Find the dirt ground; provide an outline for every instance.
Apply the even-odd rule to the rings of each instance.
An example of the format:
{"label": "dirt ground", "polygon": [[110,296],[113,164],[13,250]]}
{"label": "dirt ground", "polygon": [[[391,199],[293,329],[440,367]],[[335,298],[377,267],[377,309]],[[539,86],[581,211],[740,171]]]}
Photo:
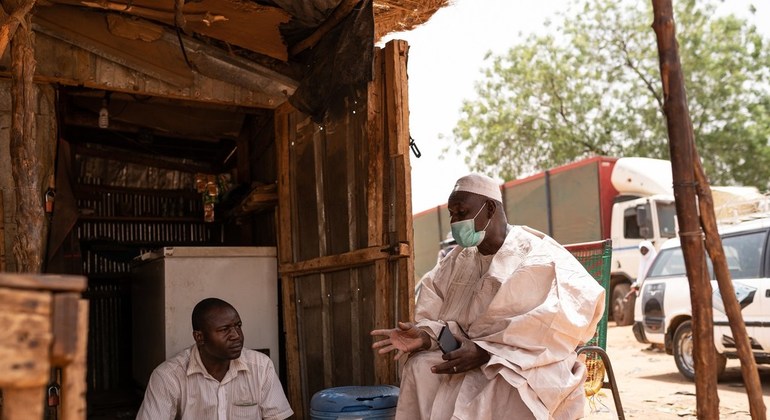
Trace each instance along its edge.
{"label": "dirt ground", "polygon": [[[636,341],[630,327],[617,327],[612,325],[608,328],[607,351],[614,371],[624,413],[626,418],[671,419],[696,418],[696,400],[694,383],[685,379],[677,370],[673,357],[660,350],[650,350],[649,346]],[[750,419],[748,400],[742,381],[739,361],[728,359],[725,379],[719,382],[718,387],[720,419]],[[610,389],[604,389],[589,401],[587,420],[616,419],[617,415]],[[760,365],[759,370],[763,389],[765,407],[770,407],[770,366]]]}

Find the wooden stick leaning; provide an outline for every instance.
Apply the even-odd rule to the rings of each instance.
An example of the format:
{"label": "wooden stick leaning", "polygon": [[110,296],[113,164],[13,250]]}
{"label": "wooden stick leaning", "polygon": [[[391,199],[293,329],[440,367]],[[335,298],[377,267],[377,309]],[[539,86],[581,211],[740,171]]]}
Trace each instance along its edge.
{"label": "wooden stick leaning", "polygon": [[662,86],[664,95],[664,110],[667,121],[677,218],[679,223],[682,250],[684,255],[692,308],[692,322],[694,338],[693,348],[694,368],[697,373],[695,378],[697,415],[699,419],[719,419],[719,403],[716,385],[716,372],[711,368],[715,362],[715,351],[713,345],[713,316],[711,287],[706,268],[705,255],[696,201],[695,178],[693,169],[694,143],[676,37],[672,0],[652,0],[654,16],[653,28],[657,38]]}

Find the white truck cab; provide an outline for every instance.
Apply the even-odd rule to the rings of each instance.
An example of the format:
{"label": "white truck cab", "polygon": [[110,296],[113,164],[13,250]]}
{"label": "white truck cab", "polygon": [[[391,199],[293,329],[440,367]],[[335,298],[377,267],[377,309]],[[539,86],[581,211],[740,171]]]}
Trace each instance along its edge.
{"label": "white truck cab", "polygon": [[650,240],[657,249],[668,239],[676,237],[677,228],[674,199],[669,195],[655,195],[647,197],[618,202],[613,207],[613,215],[618,214],[613,219],[612,233],[613,253],[618,257],[613,259],[613,271],[626,273],[632,278],[636,278],[639,261],[638,243],[643,240]]}
{"label": "white truck cab", "polygon": [[[682,251],[678,237],[663,244],[642,286],[635,305],[635,321],[633,329],[637,342],[662,344],[666,352],[673,355],[678,369],[683,376],[693,379],[695,374],[692,352],[693,339],[691,323],[692,315],[688,283]],[[757,363],[770,363],[770,251],[768,247],[768,238],[770,231],[770,216],[765,216],[721,227],[720,234],[736,294]],[[716,370],[719,375],[723,372],[727,358],[737,358],[737,350],[709,259],[708,263],[712,289],[714,332],[714,344],[718,353]]]}
{"label": "white truck cab", "polygon": [[638,246],[642,240],[649,240],[657,249],[665,241],[676,236],[677,228],[670,162],[656,159],[631,157],[617,159],[611,175],[611,183],[619,194],[615,197],[612,209],[610,230],[613,247],[612,253],[610,290],[612,318],[618,325],[631,325],[633,321],[634,299],[624,300],[636,278],[640,259]]}

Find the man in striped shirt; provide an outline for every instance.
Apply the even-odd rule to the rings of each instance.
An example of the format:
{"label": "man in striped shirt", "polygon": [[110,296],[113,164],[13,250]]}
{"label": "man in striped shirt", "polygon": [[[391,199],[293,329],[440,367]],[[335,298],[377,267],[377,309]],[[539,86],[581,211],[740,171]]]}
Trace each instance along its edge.
{"label": "man in striped shirt", "polygon": [[152,373],[142,405],[137,416],[137,420],[186,419],[255,419],[282,420],[293,415],[270,358],[256,351],[243,348],[242,322],[235,308],[225,301],[215,298],[207,298],[198,303],[193,310],[192,317],[193,335],[195,344],[158,366]]}

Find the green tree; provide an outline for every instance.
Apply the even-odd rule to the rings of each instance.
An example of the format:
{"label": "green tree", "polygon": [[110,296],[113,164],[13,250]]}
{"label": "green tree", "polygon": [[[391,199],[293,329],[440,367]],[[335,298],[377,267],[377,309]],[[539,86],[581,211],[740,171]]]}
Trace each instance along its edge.
{"label": "green tree", "polygon": [[[454,130],[454,144],[445,150],[466,156],[466,161],[474,170],[509,179],[593,155],[669,158],[655,35],[650,26],[653,18],[650,2],[630,0],[583,0],[572,5],[560,18],[554,35],[531,36],[501,56],[487,56],[482,80],[476,84],[477,99],[464,101],[461,118]],[[681,0],[676,2],[677,33],[696,142],[707,172],[714,184],[754,185],[766,190],[770,181],[770,50],[767,40],[748,22],[732,15],[716,17],[713,0]]]}

